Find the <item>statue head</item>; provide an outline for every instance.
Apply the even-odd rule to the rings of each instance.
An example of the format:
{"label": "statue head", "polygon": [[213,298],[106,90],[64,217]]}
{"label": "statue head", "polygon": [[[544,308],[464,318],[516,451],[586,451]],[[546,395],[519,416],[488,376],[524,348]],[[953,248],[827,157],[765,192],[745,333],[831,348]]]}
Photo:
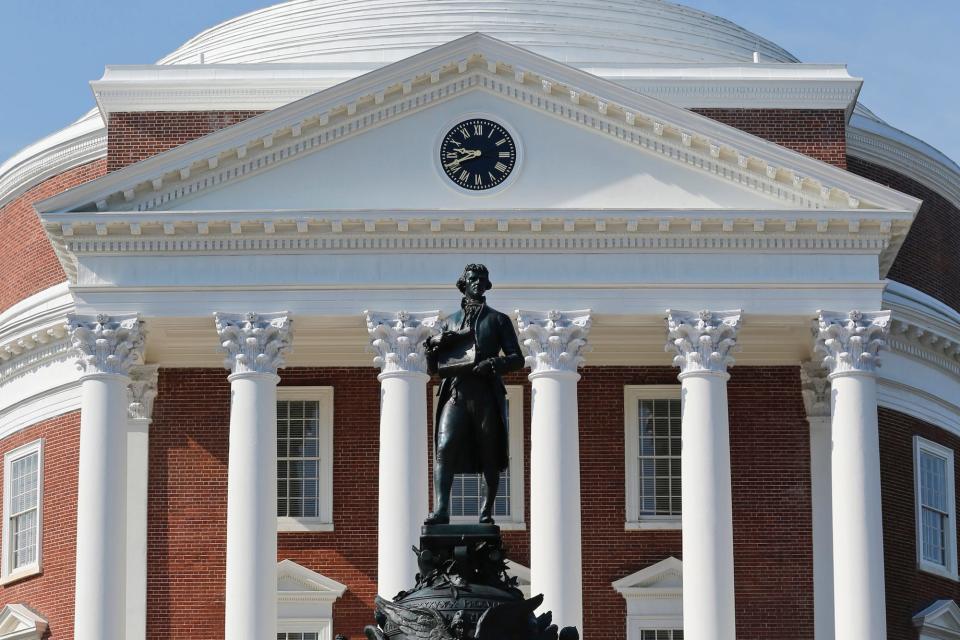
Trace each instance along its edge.
{"label": "statue head", "polygon": [[486,291],[492,288],[492,284],[489,278],[489,272],[486,266],[482,264],[469,264],[464,267],[463,272],[456,284],[462,294],[471,299],[478,300],[482,298]]}

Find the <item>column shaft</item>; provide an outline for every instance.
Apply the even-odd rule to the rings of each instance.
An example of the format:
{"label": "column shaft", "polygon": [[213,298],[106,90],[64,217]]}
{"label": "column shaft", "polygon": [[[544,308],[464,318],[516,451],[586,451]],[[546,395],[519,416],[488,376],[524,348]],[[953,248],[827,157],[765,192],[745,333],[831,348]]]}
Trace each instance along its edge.
{"label": "column shaft", "polygon": [[854,640],[870,640],[886,637],[886,620],[878,423],[876,403],[876,382],[873,373],[832,376],[833,398],[832,438],[833,442],[832,462],[833,478],[833,558],[835,601],[835,638]]}
{"label": "column shaft", "polygon": [[231,403],[228,484],[226,575],[226,637],[233,639],[259,640],[275,637],[277,618],[276,591],[277,538],[276,493],[276,386],[279,379],[275,374],[241,373],[230,376],[232,399]]}
{"label": "column shaft", "polygon": [[269,314],[214,314],[222,348],[228,353],[223,365],[233,372],[228,378],[231,386],[230,434],[229,438],[225,618],[225,638],[232,640],[262,640],[276,637],[277,619],[277,520],[276,437],[277,369],[283,366],[285,353],[292,339],[292,321],[286,312]]}
{"label": "column shaft", "polygon": [[824,355],[823,364],[830,371],[832,415],[831,431],[832,445],[831,476],[833,549],[834,628],[836,638],[844,640],[874,640],[886,637],[886,618],[878,424],[875,370],[879,363],[878,353],[885,345],[885,335],[890,319],[890,311],[862,312],[854,310],[847,313],[820,311],[816,331],[815,351]]}
{"label": "column shaft", "polygon": [[77,547],[74,637],[78,640],[120,640],[124,639],[125,579],[125,480],[122,473],[126,466],[127,392],[128,376],[115,374],[85,376],[82,385],[76,542]]}
{"label": "column shaft", "polygon": [[530,470],[531,478],[530,515],[531,541],[530,550],[531,594],[544,593],[543,609],[553,611],[553,621],[560,627],[573,626],[582,629],[582,593],[580,471],[577,390],[578,373],[565,371],[529,375],[532,382],[531,449]]}
{"label": "column shaft", "polygon": [[678,377],[682,387],[682,449],[681,456],[684,637],[690,640],[734,640],[736,636],[735,613],[732,502],[727,391],[727,368],[733,364],[731,352],[735,346],[741,312],[737,310],[713,312],[704,310],[695,313],[667,310],[668,334],[667,350],[675,352],[674,364],[682,369]]}
{"label": "column shaft", "polygon": [[378,594],[390,599],[403,589],[409,589],[418,570],[416,558],[410,546],[419,546],[420,528],[428,513],[427,407],[426,386],[429,376],[418,372],[381,373],[381,401],[379,466],[378,529]]}
{"label": "column shaft", "polygon": [[832,506],[831,487],[831,428],[829,416],[808,418],[810,425],[812,529],[814,586],[815,640],[833,640],[834,632],[833,554]]}
{"label": "column shaft", "polygon": [[726,383],[729,374],[723,373],[682,374],[682,433],[681,478],[683,502],[682,521],[683,563],[683,610],[693,615],[684,615],[684,636],[693,640],[733,640],[735,636],[734,582],[731,477],[729,450],[729,428]]}
{"label": "column shaft", "polygon": [[581,377],[576,371],[584,362],[583,354],[590,350],[587,339],[592,322],[590,310],[564,311],[551,310],[547,312],[517,311],[519,334],[526,355],[525,362],[531,368],[532,396],[530,482],[530,561],[531,593],[544,595],[543,609],[552,611],[554,622],[560,627],[572,626],[583,630],[581,503],[577,382]]}
{"label": "column shaft", "polygon": [[378,593],[385,598],[392,598],[400,591],[410,588],[418,571],[417,560],[411,549],[419,546],[420,528],[428,513],[427,407],[426,384],[429,379],[424,346],[427,338],[438,331],[439,312],[388,312],[366,311],[365,316],[371,348],[377,354],[373,363],[383,371],[378,377],[381,383],[378,516]]}

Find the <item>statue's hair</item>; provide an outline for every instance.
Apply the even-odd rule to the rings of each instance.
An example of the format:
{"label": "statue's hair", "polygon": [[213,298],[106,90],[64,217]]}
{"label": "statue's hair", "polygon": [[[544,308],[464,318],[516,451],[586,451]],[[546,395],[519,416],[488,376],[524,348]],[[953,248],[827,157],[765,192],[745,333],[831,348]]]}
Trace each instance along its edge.
{"label": "statue's hair", "polygon": [[457,287],[461,293],[465,293],[466,283],[466,274],[471,271],[477,272],[487,280],[487,285],[486,290],[491,289],[493,285],[489,277],[489,271],[485,265],[477,263],[472,263],[465,266],[461,275],[456,284]]}

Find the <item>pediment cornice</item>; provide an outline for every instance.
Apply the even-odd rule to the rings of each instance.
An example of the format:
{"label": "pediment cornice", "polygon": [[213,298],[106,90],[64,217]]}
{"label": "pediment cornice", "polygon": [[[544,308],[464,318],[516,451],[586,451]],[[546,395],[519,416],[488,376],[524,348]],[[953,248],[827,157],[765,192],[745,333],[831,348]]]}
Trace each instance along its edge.
{"label": "pediment cornice", "polygon": [[163,210],[203,192],[263,171],[468,91],[485,91],[525,105],[671,161],[733,183],[799,209],[891,210],[915,213],[920,201],[839,169],[699,115],[480,34],[473,34],[362,76],[133,165],[37,204],[45,220],[67,211]]}

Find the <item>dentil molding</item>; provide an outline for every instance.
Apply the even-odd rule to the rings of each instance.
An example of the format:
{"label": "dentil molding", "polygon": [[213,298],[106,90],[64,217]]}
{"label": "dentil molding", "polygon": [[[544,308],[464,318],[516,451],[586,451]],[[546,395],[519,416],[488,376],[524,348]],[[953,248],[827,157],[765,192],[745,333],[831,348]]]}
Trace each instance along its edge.
{"label": "dentil molding", "polygon": [[293,329],[291,315],[287,312],[260,314],[251,312],[243,314],[233,314],[216,312],[214,316],[221,347],[227,354],[223,364],[232,374],[253,373],[276,375],[278,369],[285,365],[285,354],[291,346]]}
{"label": "dentil molding", "polygon": [[741,316],[741,310],[720,311],[714,312],[707,310],[696,312],[673,310],[667,309],[668,340],[664,350],[675,352],[673,364],[681,369],[681,375],[692,373],[726,373],[727,368],[735,363],[731,354],[735,347]]}
{"label": "dentil molding", "polygon": [[370,340],[370,349],[375,353],[374,365],[381,369],[383,374],[404,373],[427,373],[425,342],[427,338],[439,333],[440,311],[414,312],[401,311],[396,312],[368,311],[363,312]]}
{"label": "dentil molding", "polygon": [[553,372],[574,372],[585,363],[584,354],[592,350],[587,340],[592,322],[590,309],[571,311],[538,311],[516,310],[520,341],[526,353],[525,363],[531,370],[531,375]]}

